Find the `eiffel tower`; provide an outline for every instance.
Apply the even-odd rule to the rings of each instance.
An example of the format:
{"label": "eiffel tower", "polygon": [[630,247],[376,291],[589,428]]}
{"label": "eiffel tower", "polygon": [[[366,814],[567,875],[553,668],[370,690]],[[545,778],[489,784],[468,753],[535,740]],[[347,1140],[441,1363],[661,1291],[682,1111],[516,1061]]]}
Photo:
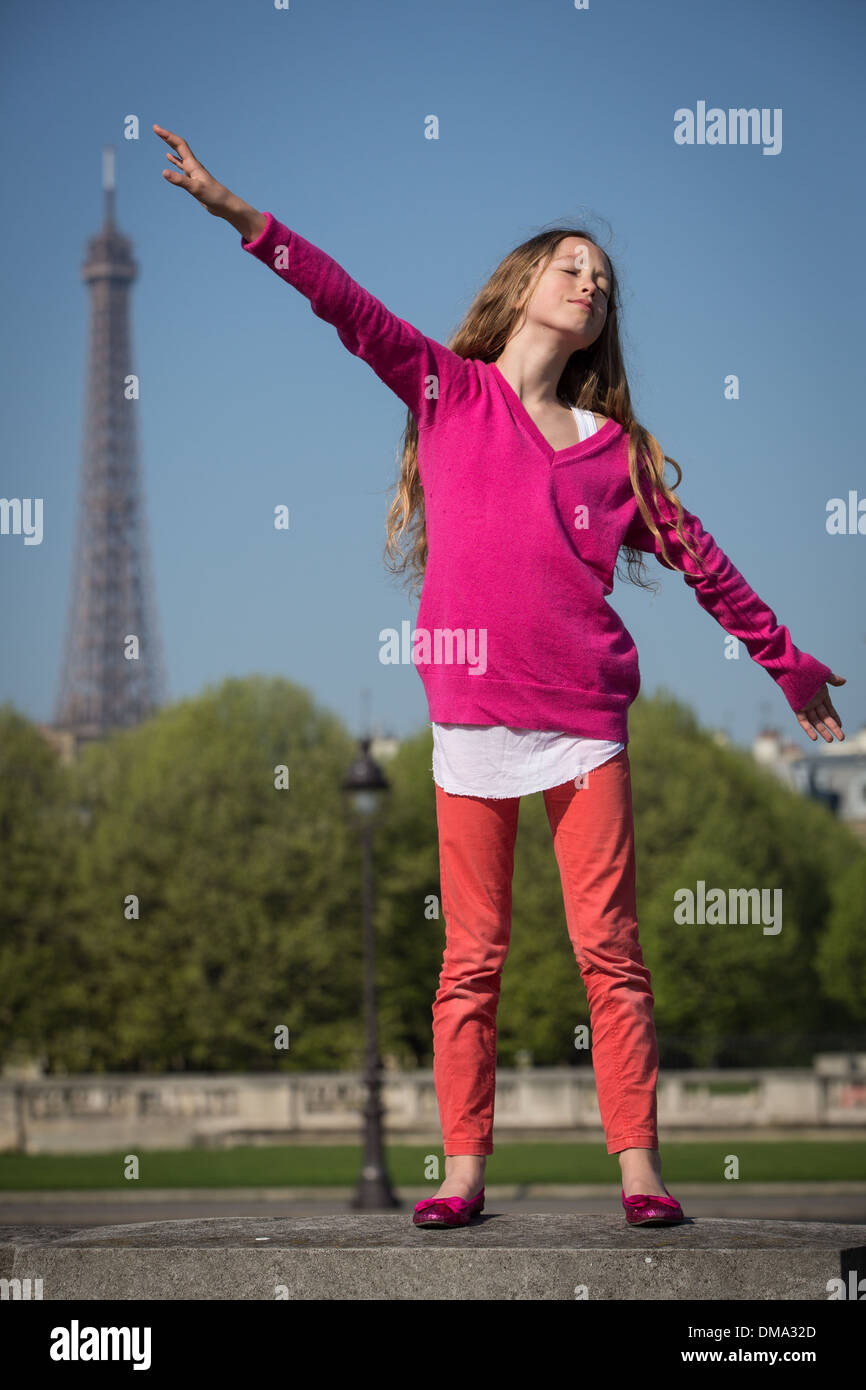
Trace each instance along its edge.
{"label": "eiffel tower", "polygon": [[114,223],[114,148],[107,145],[103,151],[104,224],[89,241],[81,275],[90,292],[90,322],[83,447],[73,576],[54,728],[80,743],[104,737],[112,731],[136,725],[152,714],[165,700],[166,681],[151,578],[137,448],[138,390],[133,373],[130,337],[130,289],[137,273],[130,239],[121,234]]}

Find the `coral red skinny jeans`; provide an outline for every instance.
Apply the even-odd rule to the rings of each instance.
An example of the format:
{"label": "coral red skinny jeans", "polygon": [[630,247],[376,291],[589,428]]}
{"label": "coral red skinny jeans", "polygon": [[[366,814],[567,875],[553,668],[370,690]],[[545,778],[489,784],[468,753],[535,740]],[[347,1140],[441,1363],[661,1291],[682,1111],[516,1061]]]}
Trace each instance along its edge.
{"label": "coral red skinny jeans", "polygon": [[[632,1147],[658,1148],[656,1092],[658,1061],[650,972],[643,962],[636,915],[634,829],[629,759],[626,748],[586,775],[543,792],[561,879],[568,932],[587,992],[598,1103],[608,1154]],[[436,784],[436,795],[442,904],[446,935],[443,965],[433,1006],[434,1076],[445,1154],[492,1154],[496,1056],[496,1019],[503,967],[510,945],[513,861],[520,798],[480,798],[446,793]]]}

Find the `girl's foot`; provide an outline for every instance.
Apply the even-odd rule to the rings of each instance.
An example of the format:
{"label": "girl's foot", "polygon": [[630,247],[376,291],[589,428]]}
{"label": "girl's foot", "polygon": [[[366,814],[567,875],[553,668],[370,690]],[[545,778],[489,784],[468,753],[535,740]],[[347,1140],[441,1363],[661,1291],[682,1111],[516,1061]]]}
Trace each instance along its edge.
{"label": "girl's foot", "polygon": [[618,1155],[620,1162],[622,1181],[622,1188],[625,1196],[646,1195],[671,1196],[663,1182],[660,1157],[658,1150],[643,1148],[634,1148],[621,1151]]}
{"label": "girl's foot", "polygon": [[476,1195],[484,1185],[485,1175],[486,1155],[446,1156],[446,1177],[436,1192],[428,1195],[438,1197],[459,1197],[466,1200]]}

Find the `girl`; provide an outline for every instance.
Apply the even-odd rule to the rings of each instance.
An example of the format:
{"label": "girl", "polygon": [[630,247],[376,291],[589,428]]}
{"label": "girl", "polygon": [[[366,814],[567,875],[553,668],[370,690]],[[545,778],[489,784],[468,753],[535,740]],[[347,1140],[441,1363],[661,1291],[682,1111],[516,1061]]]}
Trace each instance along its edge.
{"label": "girl", "polygon": [[513,854],[520,796],[542,791],[561,877],[568,930],[588,996],[598,1100],[608,1153],[619,1155],[625,1216],[629,1224],[676,1224],[684,1214],[663,1183],[658,1147],[656,1097],[658,1062],[651,983],[638,939],[627,715],[640,683],[636,648],[619,617],[607,603],[620,548],[625,549],[631,578],[643,551],[682,573],[701,605],[771,673],[810,739],[844,737],[826,685],[845,681],[800,649],[662,477],[666,461],[682,472],[634,417],[619,342],[617,281],[609,258],[580,228],[558,228],[535,236],[509,253],[482,289],[447,347],[390,313],[325,253],[267,213],[258,212],[212,178],[180,137],[155,124],[173,167],[162,174],[240,232],[241,246],[306,296],[351,352],[363,358],[408,407],[398,490],[388,517],[387,556],[395,573],[409,568],[421,595],[413,656],[427,694],[434,739],[433,761],[446,948],[433,1010],[434,1074],[447,1171],[436,1195],[416,1204],[415,1225],[464,1225],[483,1208],[485,1158],[492,1152],[497,1005],[510,936]]}

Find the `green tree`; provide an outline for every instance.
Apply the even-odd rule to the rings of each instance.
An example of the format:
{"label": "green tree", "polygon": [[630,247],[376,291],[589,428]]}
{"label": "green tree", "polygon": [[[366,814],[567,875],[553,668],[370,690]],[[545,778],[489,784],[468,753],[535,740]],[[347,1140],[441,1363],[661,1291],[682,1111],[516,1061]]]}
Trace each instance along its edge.
{"label": "green tree", "polygon": [[866,874],[866,854],[852,851],[849,861],[831,881],[833,902],[826,929],[818,945],[816,965],[819,982],[827,999],[836,1002],[856,1020],[866,1020]]}
{"label": "green tree", "polygon": [[64,934],[62,904],[69,873],[74,827],[68,782],[56,753],[34,726],[8,704],[0,708],[0,1055],[6,1063],[45,1055],[57,959],[70,964],[71,941]]}
{"label": "green tree", "polygon": [[[307,694],[282,679],[227,679],[216,689],[169,707],[147,723],[85,750],[77,770],[77,795],[91,819],[77,846],[69,907],[86,964],[87,1004],[81,1033],[51,1039],[56,1064],[83,1069],[295,1069],[340,1066],[357,1041],[359,1008],[358,849],[342,811],[339,783],[355,747],[333,718],[317,711]],[[275,1050],[275,1028],[289,1028],[290,1050]],[[78,986],[58,978],[55,986],[62,1001]],[[288,790],[275,787],[276,768],[288,767]],[[139,900],[137,920],[123,906],[131,894]]]}
{"label": "green tree", "polygon": [[[275,1070],[356,1067],[363,1061],[360,841],[339,787],[358,744],[303,690],[280,678],[233,679],[165,709],[141,726],[85,748],[78,763],[65,769],[37,730],[7,706],[0,712],[0,1052],[5,1062],[23,1054],[41,1056],[51,1070]],[[652,980],[663,1059],[669,1038],[681,1063],[809,1063],[811,1034],[855,1032],[865,1013],[866,958],[862,930],[866,851],[827,810],[786,787],[741,751],[720,747],[683,706],[664,694],[634,703],[629,748],[635,809],[640,940]],[[425,725],[384,767],[391,785],[373,840],[380,1052],[429,1067],[432,1061],[432,1009],[444,946],[430,727]],[[574,1027],[589,1020],[585,991],[566,929],[562,892],[543,796],[522,800],[515,856],[512,945],[505,967],[498,1021],[499,1060],[506,1065],[527,1048],[538,1064],[587,1065],[588,1055],[574,1049]],[[702,881],[710,888],[782,889],[783,930],[766,936],[760,923],[690,924],[676,921],[676,894]],[[278,1026],[289,1029],[289,1051],[273,1046]],[[287,766],[289,789],[275,787],[275,768]],[[138,917],[124,906],[135,895]]]}
{"label": "green tree", "polygon": [[[691,711],[664,694],[637,701],[631,713],[629,750],[635,811],[639,932],[644,958],[651,971],[656,1023],[662,1045],[666,1034],[691,1038],[682,1060],[698,1065],[727,1064],[749,1052],[749,1039],[761,1037],[752,1060],[808,1063],[811,1034],[853,1026],[856,1014],[841,1012],[818,965],[818,947],[830,921],[835,883],[848,871],[850,890],[836,897],[835,935],[853,961],[862,947],[856,888],[866,855],[850,831],[821,806],[798,795],[740,751],[722,747],[698,727]],[[516,853],[512,946],[504,973],[499,1019],[499,1052],[502,1062],[528,1047],[536,1064],[583,1063],[586,1055],[574,1050],[573,1025],[589,1021],[586,994],[567,934],[562,895],[542,796],[522,803]],[[677,891],[696,888],[699,879],[709,888],[782,890],[782,931],[766,936],[758,923],[688,925],[675,921]],[[719,1043],[721,1037],[732,1039],[733,1052]]]}

